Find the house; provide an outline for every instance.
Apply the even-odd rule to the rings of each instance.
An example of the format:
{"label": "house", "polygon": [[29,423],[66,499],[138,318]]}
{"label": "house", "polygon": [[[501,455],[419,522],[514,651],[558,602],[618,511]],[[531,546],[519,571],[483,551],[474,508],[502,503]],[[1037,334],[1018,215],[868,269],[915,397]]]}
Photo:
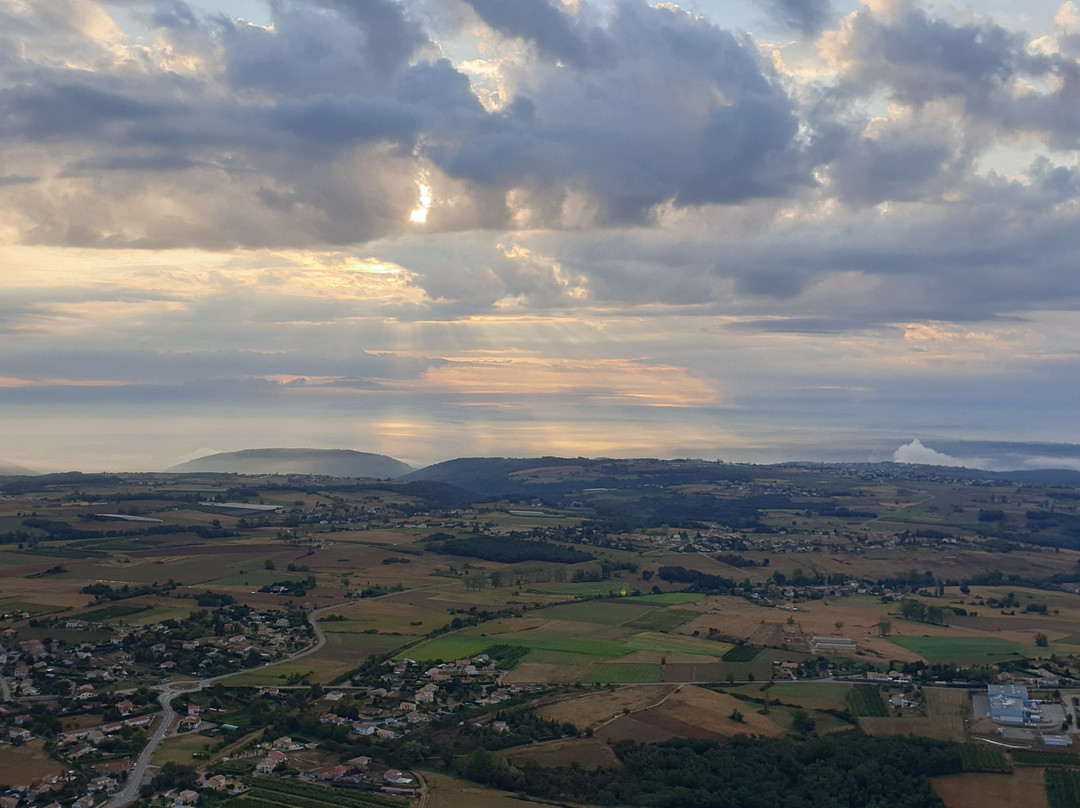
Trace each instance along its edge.
{"label": "house", "polygon": [[179,730],[184,731],[191,731],[196,730],[200,727],[202,722],[200,717],[196,716],[187,716],[181,719],[179,723]]}
{"label": "house", "polygon": [[21,728],[13,728],[9,730],[9,737],[12,743],[19,744],[31,740],[33,736],[28,730]]}
{"label": "house", "polygon": [[88,791],[103,791],[107,793],[111,793],[119,786],[118,781],[111,777],[107,776],[98,776],[90,781],[88,787]]}
{"label": "house", "polygon": [[129,715],[133,712],[135,707],[134,703],[129,700],[122,700],[116,706],[121,716],[125,716]]}
{"label": "house", "polygon": [[200,795],[196,792],[192,790],[182,790],[177,796],[174,804],[178,806],[187,805],[194,805],[198,800]]}
{"label": "house", "polygon": [[223,775],[218,774],[206,779],[203,784],[203,787],[212,789],[216,791],[220,791],[226,787],[228,783],[228,779]]}
{"label": "house", "polygon": [[503,734],[509,732],[510,728],[506,721],[497,720],[499,721],[494,721],[491,725],[492,730],[498,734]]}
{"label": "house", "polygon": [[399,770],[393,769],[388,769],[383,776],[387,782],[397,785],[408,785],[414,783],[414,779]]}
{"label": "house", "polygon": [[93,768],[98,775],[102,775],[116,777],[121,775],[126,776],[129,772],[131,768],[131,761],[123,760],[96,764]]}
{"label": "house", "polygon": [[287,758],[284,754],[276,751],[271,751],[266,757],[257,762],[256,767],[256,773],[269,774],[274,772],[284,764]]}
{"label": "house", "polygon": [[326,781],[331,781],[339,779],[353,772],[353,767],[349,765],[339,765],[324,770],[317,775],[318,779]]}
{"label": "house", "polygon": [[138,717],[125,719],[124,724],[125,726],[132,727],[147,726],[152,722],[153,716],[151,715],[144,715]]}

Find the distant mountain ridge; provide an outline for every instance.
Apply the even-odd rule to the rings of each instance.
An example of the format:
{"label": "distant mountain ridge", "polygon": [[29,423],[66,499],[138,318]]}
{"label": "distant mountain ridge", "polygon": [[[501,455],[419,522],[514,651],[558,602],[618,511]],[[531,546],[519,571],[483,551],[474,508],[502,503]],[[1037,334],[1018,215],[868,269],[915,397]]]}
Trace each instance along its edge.
{"label": "distant mountain ridge", "polygon": [[415,470],[412,466],[385,455],[342,449],[327,450],[304,448],[271,448],[267,449],[252,449],[207,455],[169,468],[169,472],[208,472],[250,474],[305,474],[346,478],[367,478],[384,479],[400,477]]}
{"label": "distant mountain ridge", "polygon": [[0,476],[27,476],[40,474],[39,472],[28,469],[9,462],[0,458]]}
{"label": "distant mountain ridge", "polygon": [[[458,458],[434,464],[403,475],[400,479],[406,482],[424,481],[450,485],[483,496],[564,494],[585,488],[625,488],[632,479],[636,484],[666,486],[710,483],[751,479],[770,464],[761,465],[685,459],[681,460],[586,458],[567,458],[546,456],[529,458],[487,457]],[[1080,486],[1080,470],[1048,468],[1011,471],[990,471],[968,468],[884,462],[817,463],[807,462],[775,464],[777,468],[796,466],[828,468],[838,466],[915,477],[929,476],[973,481],[980,480],[1004,483]]]}

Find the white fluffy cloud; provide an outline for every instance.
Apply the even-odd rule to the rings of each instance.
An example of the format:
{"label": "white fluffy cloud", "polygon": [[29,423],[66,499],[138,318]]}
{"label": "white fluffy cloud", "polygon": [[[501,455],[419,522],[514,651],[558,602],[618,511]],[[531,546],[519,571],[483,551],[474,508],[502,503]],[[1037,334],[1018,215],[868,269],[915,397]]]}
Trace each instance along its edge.
{"label": "white fluffy cloud", "polygon": [[918,439],[914,439],[909,443],[900,446],[893,454],[893,460],[898,463],[955,467],[966,467],[977,468],[968,461],[964,461],[940,452],[926,446]]}

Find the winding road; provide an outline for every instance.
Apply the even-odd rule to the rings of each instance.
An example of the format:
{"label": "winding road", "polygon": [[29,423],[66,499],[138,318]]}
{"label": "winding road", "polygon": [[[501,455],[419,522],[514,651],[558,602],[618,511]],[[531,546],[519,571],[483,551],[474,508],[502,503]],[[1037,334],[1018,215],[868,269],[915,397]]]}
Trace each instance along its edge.
{"label": "winding road", "polygon": [[104,804],[102,808],[123,808],[138,799],[139,790],[149,771],[151,759],[160,744],[169,734],[176,716],[170,702],[177,696],[186,693],[195,692],[227,679],[296,660],[315,653],[326,645],[326,637],[318,622],[318,618],[329,610],[339,608],[348,603],[336,603],[313,610],[307,614],[307,618],[314,631],[315,641],[312,645],[287,657],[252,668],[194,681],[170,682],[153,688],[161,691],[158,701],[162,706],[161,722],[149,740],[132,769],[124,786]]}

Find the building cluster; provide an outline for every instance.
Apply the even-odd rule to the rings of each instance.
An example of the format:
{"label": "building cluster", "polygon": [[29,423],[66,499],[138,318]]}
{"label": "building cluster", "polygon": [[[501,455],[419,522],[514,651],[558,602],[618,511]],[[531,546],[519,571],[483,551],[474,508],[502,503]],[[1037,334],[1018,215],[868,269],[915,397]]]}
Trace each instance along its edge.
{"label": "building cluster", "polygon": [[[414,660],[406,659],[396,664],[380,677],[380,685],[366,692],[368,703],[347,715],[332,708],[320,717],[320,723],[348,727],[352,735],[391,740],[463,704],[490,706],[506,701],[523,690],[519,687],[505,687],[498,684],[502,672],[485,653],[424,669]],[[324,695],[324,701],[340,702],[344,693],[335,691]],[[275,695],[277,688],[264,688],[261,693]]]}
{"label": "building cluster", "polygon": [[358,756],[338,765],[315,770],[304,775],[309,779],[342,787],[384,792],[412,796],[420,790],[420,784],[418,778],[409,773],[373,762],[368,756]]}

